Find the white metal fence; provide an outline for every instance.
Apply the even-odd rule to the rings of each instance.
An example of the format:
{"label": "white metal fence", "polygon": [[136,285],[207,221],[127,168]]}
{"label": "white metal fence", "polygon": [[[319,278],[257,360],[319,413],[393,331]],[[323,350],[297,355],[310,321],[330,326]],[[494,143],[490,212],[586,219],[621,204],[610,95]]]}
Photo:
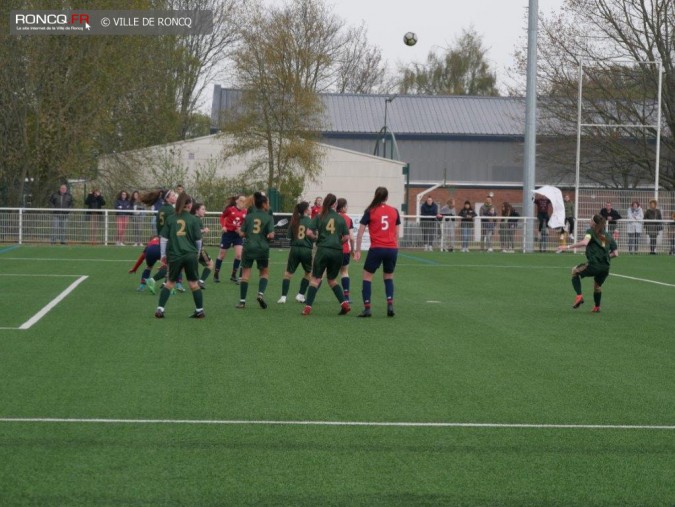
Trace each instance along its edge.
{"label": "white metal fence", "polygon": [[[0,208],[0,242],[12,244],[70,244],[123,245],[145,244],[155,232],[155,213],[151,211],[124,215],[114,210],[93,211],[81,209],[72,210],[64,214],[55,209],[23,208]],[[544,235],[537,231],[537,218],[512,217],[505,219],[501,217],[477,217],[470,222],[462,222],[459,217],[444,217],[442,221],[433,220],[429,222],[420,221],[418,216],[403,216],[399,243],[401,248],[424,250],[428,243],[434,250],[459,252],[463,250],[510,253],[527,251],[540,252],[553,252],[563,242],[569,242],[575,239],[557,230],[546,229]],[[652,222],[661,229],[656,236],[656,254],[667,254],[675,252],[675,221],[664,216],[663,221],[644,221],[643,233],[637,238],[638,253],[650,253],[650,241],[646,225]],[[204,238],[206,246],[218,246],[220,239],[219,212],[209,212],[203,221],[210,231]],[[629,235],[627,231],[628,221],[622,218],[617,225],[619,250],[628,252]],[[275,247],[288,247],[287,225],[276,229]],[[588,226],[591,214],[576,221],[577,238]],[[534,230],[534,245],[524,245],[525,232],[529,226]],[[282,218],[288,218],[289,214],[275,214],[275,222]],[[352,215],[356,227],[361,216]]]}

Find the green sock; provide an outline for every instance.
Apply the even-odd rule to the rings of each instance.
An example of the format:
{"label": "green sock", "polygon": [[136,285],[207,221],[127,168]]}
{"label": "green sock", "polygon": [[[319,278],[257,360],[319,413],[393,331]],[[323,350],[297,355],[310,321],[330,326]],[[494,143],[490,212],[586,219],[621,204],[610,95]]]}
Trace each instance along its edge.
{"label": "green sock", "polygon": [[299,294],[306,294],[309,284],[309,280],[308,280],[305,278],[304,277],[301,281],[299,290]]}
{"label": "green sock", "polygon": [[171,294],[171,291],[165,287],[162,287],[160,294],[159,302],[158,306],[160,307],[164,307],[168,300]]}
{"label": "green sock", "polygon": [[205,268],[203,271],[202,275],[201,280],[204,281],[208,278],[211,272],[212,271],[208,268]]}
{"label": "green sock", "polygon": [[195,308],[198,309],[203,309],[203,293],[202,291],[199,287],[198,289],[192,292],[193,298],[195,304]]}
{"label": "green sock", "polygon": [[248,289],[248,281],[241,281],[240,284],[240,300],[245,302],[246,298]]}
{"label": "green sock", "polygon": [[290,280],[284,278],[282,282],[282,296],[287,296],[290,286]]}
{"label": "green sock", "polygon": [[264,294],[265,291],[268,284],[268,279],[266,278],[260,278],[259,282],[258,291],[260,293]]}
{"label": "green sock", "polygon": [[572,284],[575,291],[577,295],[581,295],[582,293],[581,280],[579,276],[574,276],[572,279]]}
{"label": "green sock", "polygon": [[602,292],[594,292],[594,302],[596,307],[599,307],[600,305],[601,300]]}
{"label": "green sock", "polygon": [[344,302],[345,300],[344,293],[342,288],[340,284],[337,284],[331,288],[340,303]]}
{"label": "green sock", "polygon": [[318,288],[311,285],[310,284],[307,291],[306,304],[306,305],[310,306],[312,305],[314,300],[317,293]]}

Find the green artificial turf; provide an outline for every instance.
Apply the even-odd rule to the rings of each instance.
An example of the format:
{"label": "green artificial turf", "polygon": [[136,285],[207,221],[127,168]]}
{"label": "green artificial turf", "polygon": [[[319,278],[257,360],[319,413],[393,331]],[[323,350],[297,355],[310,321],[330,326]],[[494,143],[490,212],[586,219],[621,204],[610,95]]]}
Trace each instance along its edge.
{"label": "green artificial turf", "polygon": [[[266,311],[256,304],[257,274],[252,275],[246,310],[235,310],[240,291],[232,282],[208,283],[204,296],[206,320],[188,319],[194,308],[190,292],[170,297],[163,321],[153,317],[158,297],[135,291],[139,276],[127,274],[139,252],[137,248],[57,247],[0,248],[0,450],[0,505],[671,505],[675,504],[675,347],[671,323],[675,286],[671,257],[623,256],[616,258],[604,289],[601,314],[592,314],[592,280],[583,280],[586,304],[574,311],[569,269],[584,259],[581,255],[400,252],[396,273],[395,318],[387,318],[380,271],[373,281],[373,318],[359,320],[362,262],[351,265],[353,313],[338,317],[339,305],[324,282],[310,317],[300,316],[302,306],[293,300],[299,284],[299,273],[292,281],[288,304],[277,305],[286,251],[273,251]],[[28,329],[16,330],[83,275],[88,277]],[[381,423],[412,423],[407,426],[377,425]],[[443,423],[435,428],[414,423]]]}

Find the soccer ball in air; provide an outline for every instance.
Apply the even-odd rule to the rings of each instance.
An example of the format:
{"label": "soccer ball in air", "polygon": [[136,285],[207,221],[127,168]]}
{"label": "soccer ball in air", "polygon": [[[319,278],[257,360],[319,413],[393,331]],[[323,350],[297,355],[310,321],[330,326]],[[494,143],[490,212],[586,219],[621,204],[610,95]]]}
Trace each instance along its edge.
{"label": "soccer ball in air", "polygon": [[417,35],[413,32],[407,32],[403,37],[403,42],[408,46],[414,46],[417,42]]}

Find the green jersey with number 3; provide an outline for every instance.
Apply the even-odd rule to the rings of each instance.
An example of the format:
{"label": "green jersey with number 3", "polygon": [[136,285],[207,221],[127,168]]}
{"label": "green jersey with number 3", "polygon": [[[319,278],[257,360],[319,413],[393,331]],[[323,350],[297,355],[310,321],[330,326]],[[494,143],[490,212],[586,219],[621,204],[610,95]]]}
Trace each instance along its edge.
{"label": "green jersey with number 3", "polygon": [[257,208],[253,208],[247,214],[241,229],[245,234],[245,240],[244,247],[249,257],[256,257],[268,254],[269,250],[269,241],[266,236],[273,231],[273,220],[267,211]]}

